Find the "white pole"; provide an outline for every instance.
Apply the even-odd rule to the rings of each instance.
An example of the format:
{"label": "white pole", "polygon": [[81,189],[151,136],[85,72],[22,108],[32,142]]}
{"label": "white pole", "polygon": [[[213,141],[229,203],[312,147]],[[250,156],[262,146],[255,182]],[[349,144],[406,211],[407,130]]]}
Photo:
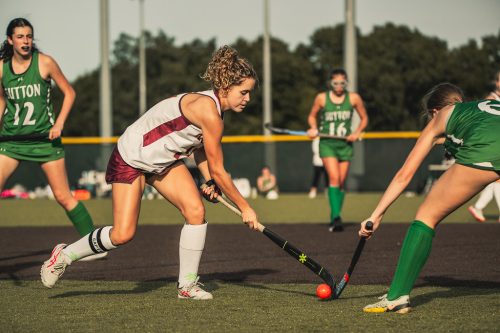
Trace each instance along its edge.
{"label": "white pole", "polygon": [[[345,0],[345,19],[344,42],[344,67],[348,76],[348,91],[357,92],[358,87],[357,82],[357,45],[355,19],[355,0]],[[365,174],[364,149],[364,143],[358,142],[354,143],[355,157],[351,164],[348,182],[350,191],[359,189],[361,183],[360,178]],[[352,120],[352,130],[356,129],[359,125],[360,119],[357,113],[354,113]]]}
{"label": "white pole", "polygon": [[[357,92],[357,43],[356,39],[355,16],[355,0],[345,0],[345,19],[344,42],[344,65],[348,78],[348,85],[347,87],[348,91]],[[360,120],[358,114],[354,112],[352,123],[352,129],[358,128]]]}
{"label": "white pole", "polygon": [[272,123],[272,114],[271,91],[271,64],[270,43],[269,0],[264,0],[264,24],[263,45],[263,133],[267,136],[271,135],[271,132],[266,128],[264,126],[267,123]]}
{"label": "white pole", "polygon": [[[272,103],[271,72],[270,29],[270,15],[269,0],[264,0],[264,22],[263,45],[263,124],[263,132],[266,137],[271,137],[271,132],[264,125],[268,123],[272,123]],[[276,159],[276,147],[274,142],[266,142],[264,145],[265,155],[264,157],[265,163],[277,177],[278,173]]]}
{"label": "white pole", "polygon": [[348,90],[353,91],[357,91],[357,44],[356,39],[355,16],[355,0],[345,0],[345,20],[344,43],[344,64],[349,80],[348,86]]}
{"label": "white pole", "polygon": [[146,110],[147,105],[146,96],[146,71],[145,36],[144,11],[144,0],[139,0],[139,23],[140,27],[139,50],[139,115],[142,115]]}
{"label": "white pole", "polygon": [[100,11],[101,59],[100,84],[100,137],[111,137],[113,132],[112,127],[112,117],[111,82],[111,78],[109,60],[109,5],[108,0],[100,0]]}

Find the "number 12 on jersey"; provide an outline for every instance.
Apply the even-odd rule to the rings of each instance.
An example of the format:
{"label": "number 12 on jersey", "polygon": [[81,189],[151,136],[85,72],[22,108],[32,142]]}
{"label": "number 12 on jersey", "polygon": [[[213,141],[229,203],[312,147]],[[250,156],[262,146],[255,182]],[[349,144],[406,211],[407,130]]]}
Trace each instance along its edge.
{"label": "number 12 on jersey", "polygon": [[[22,109],[26,109],[26,115],[22,124],[23,126],[34,125],[35,125],[36,121],[35,119],[31,119],[33,115],[34,111],[34,107],[33,103],[29,102],[25,102]],[[14,125],[19,125],[20,120],[20,116],[21,108],[17,103],[15,104],[16,110],[14,118]]]}

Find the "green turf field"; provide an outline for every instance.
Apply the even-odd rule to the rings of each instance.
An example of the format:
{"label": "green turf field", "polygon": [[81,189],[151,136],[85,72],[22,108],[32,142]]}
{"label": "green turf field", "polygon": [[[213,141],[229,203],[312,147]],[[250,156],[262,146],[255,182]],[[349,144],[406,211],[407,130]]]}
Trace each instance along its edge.
{"label": "green turf field", "polygon": [[321,301],[314,296],[315,285],[307,284],[231,284],[212,282],[207,286],[211,289],[217,289],[215,299],[211,301],[189,301],[175,299],[175,285],[162,282],[99,282],[69,281],[63,280],[56,289],[47,290],[37,281],[0,281],[0,302],[2,309],[0,324],[3,332],[331,332],[335,331],[354,332],[498,332],[500,317],[498,298],[500,291],[485,289],[479,291],[468,288],[416,288],[412,294],[412,301],[419,308],[407,315],[393,314],[366,314],[360,311],[364,305],[374,300],[374,296],[379,294],[383,286],[349,286],[340,300],[329,302]]}
{"label": "green turf field", "polygon": [[[250,199],[250,203],[256,210],[262,223],[326,223],[329,219],[329,207],[325,196],[321,195],[314,199],[308,199],[306,195],[300,194],[282,194],[278,200]],[[0,204],[1,217],[0,226],[67,226],[68,222],[64,212],[54,200],[2,200]],[[164,200],[144,200],[141,209],[140,225],[149,224],[155,225],[162,224],[178,224],[183,223],[182,216],[173,206]],[[350,222],[359,222],[368,217],[382,194],[369,193],[371,194],[347,194],[343,210],[344,220]],[[405,197],[404,195],[393,204],[384,218],[384,222],[409,222],[413,220],[416,210],[424,198],[420,196]],[[110,199],[84,201],[89,210],[96,225],[110,225],[112,220],[112,205]],[[236,223],[239,219],[231,212],[221,204],[214,204],[206,202],[207,220],[211,223]],[[464,206],[449,216],[444,222],[471,222],[471,217]],[[490,204],[485,210],[485,215],[497,218],[494,205]]]}

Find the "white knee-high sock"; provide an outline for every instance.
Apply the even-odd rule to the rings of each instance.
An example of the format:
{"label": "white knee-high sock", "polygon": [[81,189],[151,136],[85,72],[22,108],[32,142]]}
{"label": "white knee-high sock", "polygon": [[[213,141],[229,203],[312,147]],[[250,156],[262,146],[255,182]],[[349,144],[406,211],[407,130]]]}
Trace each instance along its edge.
{"label": "white knee-high sock", "polygon": [[180,237],[179,248],[179,288],[195,280],[198,274],[198,269],[205,243],[207,228],[207,223],[196,225],[185,224],[182,229]]}
{"label": "white knee-high sock", "polygon": [[480,195],[477,201],[474,206],[476,208],[482,211],[493,198],[493,188],[495,184],[496,183],[492,183],[492,184],[487,185],[480,194]]}
{"label": "white knee-high sock", "polygon": [[69,245],[63,249],[63,253],[67,255],[72,261],[76,261],[85,257],[98,253],[106,252],[113,249],[118,248],[111,241],[110,236],[111,226],[107,226],[102,228],[99,228],[90,233],[79,240]]}
{"label": "white knee-high sock", "polygon": [[494,196],[500,213],[500,182],[496,181],[498,182],[496,182],[490,185],[493,185],[493,188]]}

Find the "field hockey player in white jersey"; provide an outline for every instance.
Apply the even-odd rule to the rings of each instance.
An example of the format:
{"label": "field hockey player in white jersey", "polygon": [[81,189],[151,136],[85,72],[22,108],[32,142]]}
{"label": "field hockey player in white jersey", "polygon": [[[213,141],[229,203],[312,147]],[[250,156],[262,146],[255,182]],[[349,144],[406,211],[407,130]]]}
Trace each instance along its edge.
{"label": "field hockey player in white jersey", "polygon": [[112,250],[131,241],[135,234],[139,216],[142,196],[146,183],[154,187],[166,199],[179,209],[186,221],[181,231],[179,247],[179,260],[178,297],[182,299],[212,299],[212,294],[202,289],[199,281],[198,268],[204,247],[207,227],[204,206],[198,189],[190,173],[182,160],[192,154],[201,173],[209,185],[203,192],[204,197],[213,201],[221,190],[242,211],[242,220],[251,228],[257,230],[257,215],[238,191],[224,167],[221,143],[224,126],[221,113],[230,110],[242,112],[250,100],[250,94],[256,84],[257,76],[251,64],[229,46],[223,46],[215,52],[202,78],[211,84],[212,90],[193,93],[185,93],[159,102],[123,132],[110,158],[106,175],[107,182],[112,184],[113,216],[113,226],[101,227],[71,245],[58,244],[41,269],[41,280],[46,287],[52,288],[64,272],[67,266],[89,255]]}

